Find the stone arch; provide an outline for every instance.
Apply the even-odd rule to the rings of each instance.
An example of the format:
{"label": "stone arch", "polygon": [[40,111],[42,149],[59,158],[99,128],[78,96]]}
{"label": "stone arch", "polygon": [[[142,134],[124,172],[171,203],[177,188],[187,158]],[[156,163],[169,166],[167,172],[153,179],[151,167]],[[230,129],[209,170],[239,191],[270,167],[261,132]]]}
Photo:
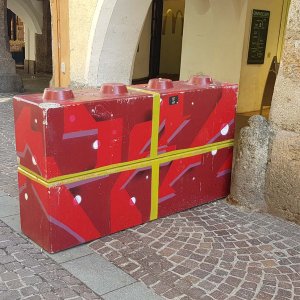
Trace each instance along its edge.
{"label": "stone arch", "polygon": [[103,0],[98,2],[93,21],[89,41],[89,52],[87,58],[86,81],[89,86],[98,86],[105,82],[118,82],[131,83],[135,57],[139,40],[147,14],[149,8],[151,4],[152,0]]}
{"label": "stone arch", "polygon": [[[41,1],[33,0],[21,0],[23,1],[15,0],[7,0],[7,7],[17,15],[21,18],[25,25],[25,60],[32,65],[32,61],[36,61],[36,34],[42,34],[43,18],[43,10]],[[35,66],[30,68],[28,64],[28,72],[34,73]]]}
{"label": "stone arch", "polygon": [[[15,0],[8,0],[7,3],[7,7],[22,19],[25,24],[30,30],[32,32],[40,34],[42,33],[42,13],[39,12],[37,8],[40,3],[35,4],[33,1],[27,0],[21,0],[23,1]],[[42,8],[41,7],[41,12],[42,12]]]}

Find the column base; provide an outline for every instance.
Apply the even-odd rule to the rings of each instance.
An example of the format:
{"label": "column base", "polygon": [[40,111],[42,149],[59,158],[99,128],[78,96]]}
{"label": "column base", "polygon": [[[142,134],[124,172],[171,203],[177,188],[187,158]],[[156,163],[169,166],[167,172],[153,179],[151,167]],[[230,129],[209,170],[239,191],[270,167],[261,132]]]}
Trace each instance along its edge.
{"label": "column base", "polygon": [[24,71],[29,74],[36,74],[36,62],[33,60],[24,60]]}
{"label": "column base", "polygon": [[272,145],[266,176],[266,199],[270,212],[274,213],[289,220],[300,224],[300,187],[299,183],[300,169],[300,134],[291,131],[279,130],[274,134]]}
{"label": "column base", "polygon": [[18,74],[0,74],[0,93],[18,92],[22,92],[23,90],[23,84],[21,78]]}

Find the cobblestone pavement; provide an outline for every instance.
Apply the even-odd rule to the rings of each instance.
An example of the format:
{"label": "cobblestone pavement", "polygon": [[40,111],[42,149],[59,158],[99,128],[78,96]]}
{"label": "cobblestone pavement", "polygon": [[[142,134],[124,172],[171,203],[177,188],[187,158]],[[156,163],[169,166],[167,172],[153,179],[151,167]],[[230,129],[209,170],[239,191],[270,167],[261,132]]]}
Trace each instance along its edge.
{"label": "cobblestone pavement", "polygon": [[[91,243],[90,248],[138,280],[142,281],[156,293],[167,299],[259,299],[263,300],[274,299],[278,300],[291,299],[300,300],[300,227],[296,225],[266,214],[259,214],[228,205],[225,201],[219,201],[112,235]],[[39,253],[33,245],[11,231],[0,223],[0,250],[0,294],[2,287],[8,287],[2,275],[6,266],[17,265],[22,269],[44,269],[47,278],[42,276],[43,272],[30,275],[40,281],[34,284],[51,286],[52,292],[59,288],[52,281],[68,284],[62,278],[66,277],[76,281],[69,289],[80,294],[78,286],[85,289],[78,281],[50,259]],[[16,166],[13,133],[12,107],[10,102],[0,103],[0,159],[1,163],[0,176],[0,188],[13,196],[17,195],[16,174]],[[39,267],[17,261],[30,254],[30,260],[35,260]],[[1,237],[11,240],[16,244],[6,247],[1,247]],[[28,285],[16,272],[12,272],[19,277],[8,281],[18,280]],[[14,261],[5,263],[1,260],[2,255]],[[54,269],[50,272],[48,266]]]}
{"label": "cobblestone pavement", "polygon": [[17,178],[17,164],[15,151],[14,132],[14,124],[12,110],[12,102],[10,101],[8,102],[5,100],[12,96],[10,95],[0,94],[0,101],[2,100],[6,102],[0,102],[0,161],[1,165],[0,172],[0,189],[6,193],[14,197],[18,197]]}
{"label": "cobblestone pavement", "polygon": [[102,299],[96,295],[82,283],[50,258],[40,251],[40,249],[29,242],[26,239],[15,233],[6,225],[0,220],[0,299],[4,300],[25,299],[35,300],[40,299],[47,299],[51,300],[60,299]]}
{"label": "cobblestone pavement", "polygon": [[259,299],[263,300],[274,299],[300,299],[300,227],[296,225],[266,214],[253,213],[229,205],[224,201],[220,201],[187,211],[100,239],[90,244],[92,249],[150,287],[158,294],[168,299]]}
{"label": "cobblestone pavement", "polygon": [[[28,299],[47,299],[51,300],[60,299],[101,299],[77,279],[50,258],[40,251],[40,249],[31,243],[25,238],[16,233],[0,220],[0,300]],[[11,101],[4,101],[6,95],[0,95],[0,111],[0,190],[14,197],[18,196],[17,181],[17,167],[14,142],[12,110],[12,105]]]}

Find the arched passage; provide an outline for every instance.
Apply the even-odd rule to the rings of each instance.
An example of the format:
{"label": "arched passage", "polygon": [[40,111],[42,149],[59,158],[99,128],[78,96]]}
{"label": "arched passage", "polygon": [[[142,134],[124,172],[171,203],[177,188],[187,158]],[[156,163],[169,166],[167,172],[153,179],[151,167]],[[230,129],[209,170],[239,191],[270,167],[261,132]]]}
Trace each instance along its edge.
{"label": "arched passage", "polygon": [[[38,7],[33,5],[33,3],[29,0],[17,1],[19,0],[8,0],[7,3],[7,7],[22,19],[26,25],[30,30],[31,31],[40,34],[42,33],[42,16],[37,9]],[[34,2],[38,2],[37,5],[41,5],[41,3],[37,1]],[[42,7],[40,7],[40,11],[42,11]]]}
{"label": "arched passage", "polygon": [[29,62],[34,62],[36,59],[36,34],[41,34],[42,30],[43,14],[42,3],[41,1],[31,0],[25,0],[21,1],[15,0],[7,0],[7,7],[14,13],[21,18],[25,25],[25,36],[24,34],[25,42],[25,55],[26,65],[25,69],[28,69],[28,73],[34,73],[35,66],[30,70],[29,66]]}
{"label": "arched passage", "polygon": [[104,82],[119,82],[130,83],[132,76],[134,60],[140,36],[147,13],[152,1],[150,0],[132,0],[128,1],[122,0],[104,0],[98,2],[93,21],[89,43],[90,54],[88,52],[87,62],[86,79],[88,86],[97,86]]}

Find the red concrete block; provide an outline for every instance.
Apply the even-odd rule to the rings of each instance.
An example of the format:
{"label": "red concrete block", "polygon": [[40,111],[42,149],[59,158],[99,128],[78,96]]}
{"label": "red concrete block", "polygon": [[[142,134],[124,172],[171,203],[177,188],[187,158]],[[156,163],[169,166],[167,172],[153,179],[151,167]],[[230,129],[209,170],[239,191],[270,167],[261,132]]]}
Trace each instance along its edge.
{"label": "red concrete block", "polygon": [[230,189],[232,158],[233,147],[218,150],[214,150],[210,152],[190,157],[177,159],[169,162],[160,164],[159,182],[158,218],[163,217],[197,206],[223,198],[228,196]]}
{"label": "red concrete block", "polygon": [[149,81],[148,85],[138,85],[139,88],[150,91],[160,93],[161,98],[160,115],[159,149],[158,150],[160,154],[177,150],[181,150],[193,148],[227,140],[234,138],[235,115],[237,100],[237,85],[231,84],[223,84],[213,81],[210,77],[196,75],[192,77],[189,81],[181,81],[173,82],[167,79],[153,79]]}
{"label": "red concrete block", "polygon": [[150,220],[151,200],[151,166],[139,169],[104,175],[68,184],[57,185],[46,187],[19,173],[19,179],[21,226],[23,233],[47,251],[53,253],[87,242],[112,233],[144,223]]}
{"label": "red concrete block", "polygon": [[20,164],[46,179],[85,171],[144,158],[149,156],[151,141],[153,96],[140,92],[128,91],[125,85],[110,84],[102,86],[101,90],[83,91],[74,93],[69,90],[59,90],[46,89],[44,95],[24,95],[14,98],[16,145],[17,154],[20,160]]}
{"label": "red concrete block", "polygon": [[21,226],[24,233],[49,252],[57,252],[95,239],[100,237],[202,204],[210,202],[227,196],[229,192],[232,156],[232,142],[234,131],[234,121],[237,96],[237,86],[215,82],[204,76],[195,76],[189,81],[174,82],[163,79],[151,80],[147,86],[139,85],[130,89],[120,84],[107,84],[102,86],[100,90],[90,90],[75,92],[64,89],[46,89],[44,95],[26,95],[15,98],[14,103],[16,139],[16,148],[20,163],[19,172],[19,185],[21,220]]}
{"label": "red concrete block", "polygon": [[[153,219],[167,216],[187,209],[223,198],[228,195],[230,186],[232,154],[232,146],[202,154],[170,160],[159,164],[159,179],[152,175],[155,164],[130,170],[98,176],[66,184],[56,184],[47,187],[19,173],[19,180],[21,223],[21,228],[24,233],[47,251],[53,253],[147,222]],[[159,187],[152,190],[153,185]]]}

